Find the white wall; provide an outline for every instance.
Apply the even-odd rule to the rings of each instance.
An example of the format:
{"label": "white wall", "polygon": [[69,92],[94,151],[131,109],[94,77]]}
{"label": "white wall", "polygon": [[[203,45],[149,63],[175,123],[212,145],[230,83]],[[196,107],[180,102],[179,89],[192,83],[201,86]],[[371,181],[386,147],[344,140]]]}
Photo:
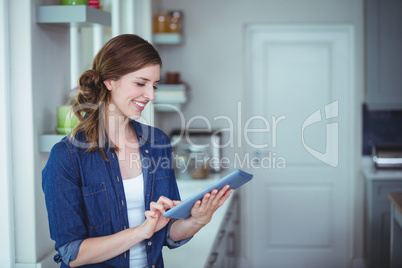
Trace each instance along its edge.
{"label": "white wall", "polygon": [[[67,26],[40,24],[36,24],[34,20],[32,27],[32,99],[33,139],[34,149],[33,153],[34,161],[34,183],[33,187],[35,206],[35,236],[36,256],[37,260],[41,260],[54,247],[54,243],[50,238],[48,229],[47,212],[45,206],[44,197],[41,184],[41,172],[47,161],[48,157],[48,153],[39,153],[38,148],[38,137],[45,133],[54,132],[57,125],[56,109],[58,105],[63,105],[67,102],[70,90],[70,40],[69,29]],[[44,1],[37,1],[37,5],[42,5]],[[57,5],[60,1],[52,1]]]}
{"label": "white wall", "polygon": [[[183,81],[190,85],[191,99],[182,110],[187,121],[194,116],[205,116],[212,124],[212,128],[229,128],[227,122],[223,120],[213,121],[214,116],[222,115],[230,117],[233,121],[235,129],[237,129],[237,102],[242,101],[244,96],[248,93],[248,81],[244,81],[244,25],[254,23],[340,23],[353,25],[355,29],[356,92],[356,118],[358,133],[360,132],[362,94],[363,96],[364,50],[363,0],[246,0],[206,0],[202,1],[190,0],[160,0],[160,9],[154,12],[166,12],[170,10],[181,10],[184,14],[184,43],[177,46],[159,46],[164,65],[162,75],[167,71],[179,71]],[[357,182],[358,166],[355,171],[356,188],[357,194],[350,197],[356,199],[355,220],[351,225],[355,224],[355,256],[359,259],[362,255],[362,214],[363,209],[361,205],[363,198],[361,191],[357,191],[361,185]],[[157,125],[168,133],[172,129],[181,127],[177,114],[158,114]],[[222,154],[229,157],[241,149],[235,144],[234,148],[225,148]],[[197,120],[190,127],[206,128],[204,121]],[[356,138],[355,148],[360,154],[361,148],[361,135]],[[237,131],[234,131],[234,140],[237,140]],[[356,163],[360,163],[360,159],[356,159]]]}
{"label": "white wall", "polygon": [[11,192],[13,199],[14,214],[15,262],[33,265],[43,259],[52,249],[54,244],[49,236],[47,216],[41,184],[41,171],[49,155],[38,152],[38,135],[53,131],[56,126],[56,106],[65,103],[69,87],[69,28],[56,26],[35,24],[35,6],[40,5],[59,4],[59,0],[38,0],[34,1],[16,0],[9,1],[9,17],[10,37],[9,41],[10,53],[10,96],[11,118],[12,178],[13,188]]}
{"label": "white wall", "polygon": [[0,266],[10,267],[14,259],[13,219],[12,200],[12,184],[11,161],[10,157],[11,151],[10,140],[11,142],[10,121],[11,116],[9,102],[9,69],[8,26],[8,8],[7,1],[1,0],[0,3],[0,146],[1,150],[0,155],[0,215],[2,215],[2,219],[0,222]]}

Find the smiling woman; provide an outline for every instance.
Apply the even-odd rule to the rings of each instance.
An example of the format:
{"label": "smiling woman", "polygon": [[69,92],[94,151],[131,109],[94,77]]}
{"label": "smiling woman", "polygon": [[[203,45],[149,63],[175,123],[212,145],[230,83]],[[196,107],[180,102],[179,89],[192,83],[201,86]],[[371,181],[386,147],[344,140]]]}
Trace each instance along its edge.
{"label": "smiling woman", "polygon": [[107,111],[107,116],[122,116],[136,120],[140,118],[142,109],[143,111],[146,104],[150,101],[154,100],[154,90],[160,79],[160,65],[149,65],[137,71],[125,75],[117,81],[110,79],[105,80],[104,82],[111,95],[109,103],[114,104],[115,109]]}
{"label": "smiling woman", "polygon": [[[72,137],[79,131],[84,131],[90,146],[89,150],[93,150],[97,148],[97,143],[102,147],[105,143],[106,130],[105,126],[107,113],[106,106],[112,114],[116,108],[122,108],[120,102],[128,101],[119,98],[136,98],[141,97],[143,101],[153,96],[153,87],[159,80],[160,69],[162,62],[158,53],[153,46],[139,36],[126,34],[127,35],[121,35],[109,41],[99,52],[94,59],[92,69],[85,72],[80,77],[79,82],[81,90],[73,102],[73,109],[77,117],[80,118],[80,124],[73,130]],[[152,92],[148,91],[141,92],[139,88],[147,86],[148,89],[152,88]],[[143,79],[135,78],[144,75],[146,79],[146,82],[151,83],[151,87],[146,84]],[[130,119],[134,111],[126,111],[130,113],[125,115]],[[87,120],[83,120],[83,113],[87,114]],[[105,158],[104,150],[101,148],[101,154]],[[143,93],[147,93],[142,97],[139,95]],[[130,102],[139,100],[129,99]],[[135,113],[140,114],[141,110]],[[155,81],[150,82],[150,78]],[[126,91],[131,89],[131,93]]]}
{"label": "smiling woman", "polygon": [[[160,79],[160,68],[162,63],[158,53],[151,44],[136,35],[124,34],[116,37],[107,42],[94,59],[92,69],[84,72],[79,79],[80,93],[74,98],[72,106],[75,114],[80,121],[71,134],[63,139],[52,148],[48,161],[42,173],[43,178],[42,183],[45,196],[51,237],[55,242],[55,248],[58,252],[54,259],[58,262],[62,262],[61,267],[78,267],[163,267],[162,247],[176,248],[184,244],[196,233],[210,221],[214,213],[227,199],[232,191],[225,188],[208,193],[194,205],[188,218],[175,221],[163,216],[163,212],[181,203],[173,168],[172,151],[169,138],[160,130],[137,122],[148,102],[154,99],[154,90]],[[167,164],[159,165],[162,158]]]}

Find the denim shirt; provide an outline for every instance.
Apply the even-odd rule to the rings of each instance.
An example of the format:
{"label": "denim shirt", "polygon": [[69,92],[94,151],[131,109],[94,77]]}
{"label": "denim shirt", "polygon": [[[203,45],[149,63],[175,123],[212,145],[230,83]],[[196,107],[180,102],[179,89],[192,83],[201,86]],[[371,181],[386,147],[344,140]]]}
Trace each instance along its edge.
{"label": "denim shirt", "polygon": [[[110,235],[129,228],[124,189],[117,156],[113,149],[105,150],[109,162],[105,161],[98,150],[91,152],[85,152],[88,146],[83,134],[77,134],[72,141],[69,135],[52,147],[48,161],[42,172],[42,185],[45,197],[51,237],[55,242],[55,249],[57,250],[67,244],[87,238]],[[172,150],[168,136],[160,130],[132,120],[139,142],[144,184],[145,211],[150,209],[150,202],[158,200],[161,195],[176,201],[180,199],[173,168]],[[163,267],[162,248],[165,245],[173,249],[185,243],[190,239],[174,242],[168,237],[171,224],[169,224],[146,240],[148,267]],[[83,266],[86,267],[129,267],[129,249],[122,254],[102,263]],[[60,263],[63,253],[59,250],[59,254],[55,256],[55,261]],[[64,262],[60,267],[68,267]]]}

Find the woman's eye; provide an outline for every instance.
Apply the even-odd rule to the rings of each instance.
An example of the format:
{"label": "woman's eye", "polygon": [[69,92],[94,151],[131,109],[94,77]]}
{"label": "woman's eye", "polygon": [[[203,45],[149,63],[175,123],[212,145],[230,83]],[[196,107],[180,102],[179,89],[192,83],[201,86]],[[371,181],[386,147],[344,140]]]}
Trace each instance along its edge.
{"label": "woman's eye", "polygon": [[157,86],[153,86],[154,90],[158,89],[157,88]]}
{"label": "woman's eye", "polygon": [[141,87],[145,86],[145,84],[141,83],[137,83],[137,85]]}

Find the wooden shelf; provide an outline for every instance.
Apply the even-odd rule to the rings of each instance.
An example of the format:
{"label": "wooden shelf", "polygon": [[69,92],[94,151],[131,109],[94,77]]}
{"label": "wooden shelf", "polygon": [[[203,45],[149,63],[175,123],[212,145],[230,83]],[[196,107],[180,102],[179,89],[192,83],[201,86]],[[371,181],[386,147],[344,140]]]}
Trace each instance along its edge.
{"label": "wooden shelf", "polygon": [[153,34],[153,43],[155,44],[166,45],[170,45],[179,44],[182,42],[182,38],[181,34],[175,33],[161,33],[159,34]]}
{"label": "wooden shelf", "polygon": [[82,24],[87,25],[97,24],[109,27],[111,26],[111,14],[102,10],[94,8],[84,5],[73,5],[69,6],[65,5],[57,5],[55,6],[38,6],[36,10],[36,19],[37,23],[59,23],[63,24],[72,23],[78,23]]}

